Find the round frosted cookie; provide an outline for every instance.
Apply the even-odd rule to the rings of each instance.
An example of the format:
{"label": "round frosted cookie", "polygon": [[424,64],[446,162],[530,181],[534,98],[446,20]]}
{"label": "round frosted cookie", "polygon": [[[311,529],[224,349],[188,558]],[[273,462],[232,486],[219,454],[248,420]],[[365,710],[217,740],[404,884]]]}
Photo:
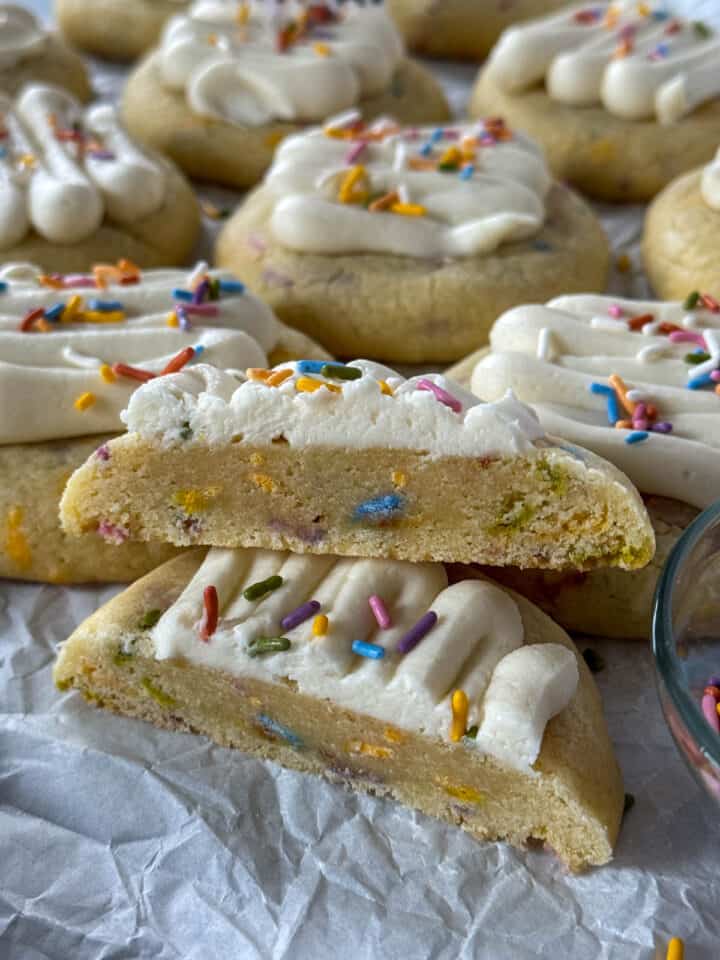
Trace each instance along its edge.
{"label": "round frosted cookie", "polygon": [[183,262],[191,252],[201,227],[198,203],[187,181],[168,160],[140,150],[126,135],[112,107],[103,104],[83,110],[75,99],[58,87],[33,85],[26,87],[15,102],[0,95],[0,106],[7,130],[0,161],[5,173],[0,179],[0,255],[4,261],[30,261],[62,273],[86,270],[93,262],[126,258],[148,267]]}
{"label": "round frosted cookie", "polygon": [[720,41],[705,24],[671,17],[657,5],[626,5],[600,3],[587,7],[576,5],[543,19],[506,30],[479,76],[471,98],[470,113],[476,117],[493,111],[538,140],[545,148],[551,169],[557,177],[568,180],[590,196],[613,201],[648,201],[675,177],[711,159],[714,147],[720,140],[720,80],[716,65],[720,52]]}
{"label": "round frosted cookie", "polygon": [[357,355],[403,363],[453,361],[485,342],[495,316],[530,296],[553,296],[571,286],[575,291],[604,288],[609,250],[604,232],[589,207],[568,189],[551,181],[539,149],[528,140],[496,124],[403,130],[386,122],[372,126],[324,127],[290,138],[281,145],[265,181],[232,216],[219,237],[215,258],[247,281],[274,308],[283,321],[312,335],[337,356]]}
{"label": "round frosted cookie", "polygon": [[[171,363],[174,367],[200,354],[217,365],[266,366],[299,355],[325,360],[330,356],[307,337],[278,323],[269,309],[226,272],[207,271],[203,264],[190,273],[174,270],[135,272],[128,268],[97,267],[92,276],[45,275],[30,265],[11,265],[0,269],[0,560],[0,576],[54,582],[127,581],[144,574],[175,551],[156,544],[129,544],[121,524],[103,525],[79,538],[66,538],[58,525],[58,505],[66,480],[94,451],[98,462],[104,462],[107,441],[123,428],[120,413],[135,388]],[[203,282],[210,298],[201,291]]]}
{"label": "round frosted cookie", "polygon": [[538,16],[564,4],[567,0],[514,0],[510,3],[505,0],[486,0],[480,4],[475,0],[387,0],[387,6],[409,49],[425,56],[447,58],[481,59],[486,56],[504,29],[514,23]]}
{"label": "round frosted cookie", "polygon": [[491,352],[478,361],[471,379],[473,393],[488,400],[503,396],[508,389],[533,407],[545,429],[610,460],[631,479],[645,499],[656,535],[657,552],[650,566],[630,574],[597,569],[584,575],[536,576],[514,571],[498,572],[500,578],[540,601],[543,607],[570,630],[622,638],[648,636],[655,585],[664,562],[680,534],[699,512],[720,497],[720,452],[716,431],[720,399],[715,392],[711,371],[720,368],[720,313],[699,301],[692,306],[674,302],[637,301],[585,295],[560,297],[546,305],[525,305],[499,317],[491,333]]}
{"label": "round frosted cookie", "polygon": [[703,291],[720,298],[720,163],[717,158],[714,163],[680,177],[665,188],[651,205],[646,215],[642,246],[644,266],[654,289],[660,296],[669,299],[685,299],[691,291]]}
{"label": "round frosted cookie", "polygon": [[89,100],[92,93],[86,69],[81,57],[67,46],[56,34],[45,29],[41,22],[28,10],[18,5],[10,4],[0,4],[0,93],[12,96],[18,93],[26,84],[35,83],[58,84],[83,102]]}
{"label": "round frosted cookie", "polygon": [[344,110],[357,107],[367,119],[391,114],[408,123],[441,122],[449,118],[449,107],[440,85],[426,68],[404,57],[399,37],[382,8],[347,5],[342,21],[323,24],[318,36],[329,38],[313,42],[312,28],[297,42],[278,52],[268,24],[268,8],[258,7],[243,29],[225,10],[238,5],[200,3],[168,24],[159,47],[130,76],[123,95],[122,114],[130,132],[140,140],[170,157],[191,176],[236,187],[254,186],[269,166],[277,143],[288,134]]}
{"label": "round frosted cookie", "polygon": [[62,33],[75,46],[92,54],[114,60],[132,60],[144,52],[156,42],[166,21],[187,6],[187,0],[55,0],[55,14]]}

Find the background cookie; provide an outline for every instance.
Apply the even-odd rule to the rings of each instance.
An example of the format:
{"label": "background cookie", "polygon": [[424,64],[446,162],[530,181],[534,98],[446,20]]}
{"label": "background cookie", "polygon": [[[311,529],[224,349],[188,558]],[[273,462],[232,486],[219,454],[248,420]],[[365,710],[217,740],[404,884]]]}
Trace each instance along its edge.
{"label": "background cookie", "polygon": [[71,43],[83,50],[113,60],[133,60],[155,43],[167,19],[188,4],[182,0],[55,0],[55,13],[61,30]]}

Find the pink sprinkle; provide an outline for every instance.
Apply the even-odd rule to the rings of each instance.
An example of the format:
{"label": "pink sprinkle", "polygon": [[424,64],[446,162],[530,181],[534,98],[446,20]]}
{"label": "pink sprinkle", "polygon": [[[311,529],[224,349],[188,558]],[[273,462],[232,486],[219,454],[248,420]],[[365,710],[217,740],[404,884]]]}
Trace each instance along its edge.
{"label": "pink sprinkle", "polygon": [[183,304],[183,310],[188,315],[217,316],[219,313],[219,309],[217,305],[209,303],[204,303],[202,304]]}
{"label": "pink sprinkle", "polygon": [[444,131],[444,139],[449,140],[458,140],[460,136],[459,130],[452,128],[446,128]]}
{"label": "pink sprinkle", "polygon": [[707,350],[707,346],[704,338],[702,334],[688,330],[678,330],[670,332],[669,336],[669,340],[674,343],[692,342],[700,346],[703,350]]}
{"label": "pink sprinkle", "polygon": [[717,712],[715,698],[710,694],[704,694],[701,704],[703,713],[706,719],[715,732],[720,732],[720,718]]}
{"label": "pink sprinkle", "polygon": [[611,304],[608,308],[608,312],[611,317],[619,318],[623,316],[624,312],[622,308],[619,304]]}
{"label": "pink sprinkle", "polygon": [[368,598],[368,602],[378,624],[383,629],[388,629],[391,625],[391,619],[383,600],[377,595],[372,595]]}
{"label": "pink sprinkle", "polygon": [[103,520],[98,525],[97,532],[102,537],[105,542],[119,545],[125,542],[129,538],[130,534],[129,530],[125,527],[121,525],[115,524],[109,521]]}
{"label": "pink sprinkle", "polygon": [[107,461],[110,459],[111,455],[109,448],[107,444],[104,444],[97,448],[95,452],[95,456],[99,459],[103,461]]}
{"label": "pink sprinkle", "polygon": [[720,370],[713,370],[710,374],[711,379],[716,382],[720,381]]}
{"label": "pink sprinkle", "polygon": [[367,141],[360,141],[350,148],[346,156],[345,161],[348,164],[355,164],[367,148]]}
{"label": "pink sprinkle", "polygon": [[77,287],[82,288],[96,288],[96,283],[94,277],[81,274],[67,274],[62,277],[62,283],[65,288]]}
{"label": "pink sprinkle", "polygon": [[633,420],[644,420],[647,415],[647,408],[645,403],[640,402],[637,403],[633,412]]}
{"label": "pink sprinkle", "polygon": [[644,431],[649,429],[649,421],[646,419],[633,417],[633,428],[636,430],[642,430]]}
{"label": "pink sprinkle", "polygon": [[459,413],[462,411],[462,404],[454,397],[442,388],[430,380],[423,378],[418,381],[416,385],[417,389],[432,392],[438,401],[451,408],[454,412]]}

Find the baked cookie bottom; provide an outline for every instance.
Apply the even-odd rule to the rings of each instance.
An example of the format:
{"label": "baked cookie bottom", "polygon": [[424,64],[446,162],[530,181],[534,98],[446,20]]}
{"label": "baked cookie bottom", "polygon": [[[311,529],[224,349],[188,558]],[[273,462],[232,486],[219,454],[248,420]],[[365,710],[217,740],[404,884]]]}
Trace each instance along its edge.
{"label": "baked cookie bottom", "polygon": [[[233,124],[217,118],[200,116],[189,110],[184,91],[167,90],[161,82],[157,53],[151,53],[130,75],[123,95],[122,116],[130,135],[171,158],[189,175],[202,180],[243,188],[256,184],[271,163],[275,147],[288,134],[302,129],[306,125],[280,122],[257,127]],[[422,65],[406,59],[401,63],[389,88],[383,94],[360,101],[358,107],[366,120],[388,114],[405,124],[443,122],[451,115],[442,89],[431,73]]]}
{"label": "baked cookie bottom", "polygon": [[300,253],[281,247],[269,233],[273,199],[263,186],[254,191],[224,226],[216,246],[216,263],[231,269],[274,309],[282,321],[313,336],[338,357],[360,356],[395,363],[447,363],[458,359],[487,341],[489,331],[497,316],[519,303],[546,300],[565,292],[584,292],[604,289],[609,261],[609,245],[601,225],[586,202],[560,184],[554,184],[547,198],[547,220],[537,236],[504,245],[489,255],[459,259],[421,259],[384,254],[323,255]]}
{"label": "baked cookie bottom", "polygon": [[[206,552],[199,550],[186,553],[143,578],[87,619],[62,647],[54,674],[59,689],[76,688],[92,704],[169,729],[206,735],[222,746],[232,747],[302,772],[318,774],[358,790],[383,795],[463,828],[478,840],[504,840],[520,846],[533,839],[550,846],[573,871],[610,860],[622,813],[623,793],[620,775],[608,737],[599,696],[585,663],[578,656],[579,682],[577,693],[567,708],[547,724],[535,775],[523,774],[479,753],[392,726],[333,703],[296,692],[291,681],[273,683],[198,666],[181,659],[157,661],[147,624],[175,601],[199,567]],[[527,643],[554,642],[573,648],[564,632],[528,602],[516,596]]]}
{"label": "baked cookie bottom", "polygon": [[488,54],[503,31],[509,26],[517,22],[544,15],[567,4],[567,0],[515,0],[509,3],[505,0],[485,0],[479,4],[476,0],[387,0],[387,6],[410,51],[430,57],[466,59],[482,59]]}
{"label": "baked cookie bottom", "polygon": [[478,562],[555,569],[589,569],[599,565],[643,567],[655,552],[650,525],[639,498],[620,472],[584,451],[569,452],[559,447],[538,448],[531,457],[499,458],[450,457],[434,459],[422,452],[400,449],[352,449],[315,445],[297,452],[280,439],[264,447],[240,442],[212,448],[196,442],[166,448],[130,433],[109,444],[109,456],[101,464],[93,457],[71,477],[61,503],[61,518],[67,532],[77,535],[109,525],[124,530],[129,538],[187,545],[197,544],[424,561]]}
{"label": "baked cookie bottom", "polygon": [[[65,584],[92,582],[131,582],[178,553],[178,548],[162,543],[133,542],[123,539],[121,532],[105,527],[106,541],[95,529],[78,537],[67,536],[61,528],[58,515],[60,498],[69,477],[103,444],[116,435],[95,436],[40,443],[0,445],[0,577]],[[298,356],[314,359],[330,359],[329,354],[299,332],[285,328],[269,359],[273,365]]]}
{"label": "baked cookie bottom", "polygon": [[29,58],[10,68],[0,71],[0,91],[14,98],[26,84],[35,83],[57,85],[69,92],[82,102],[88,102],[92,96],[92,90],[85,65],[80,55],[68,47],[60,37],[51,33],[47,37],[45,50],[38,56]]}
{"label": "baked cookie bottom", "polygon": [[501,114],[509,126],[521,130],[543,145],[549,166],[557,178],[569,181],[584,193],[596,198],[613,201],[640,202],[649,200],[676,177],[712,159],[720,138],[720,99],[708,103],[674,125],[662,125],[654,121],[635,121],[614,116],[601,107],[575,107],[553,101],[541,87],[519,94],[508,94],[501,90],[487,70],[481,70],[473,91],[469,110],[472,117]]}
{"label": "baked cookie bottom", "polygon": [[48,271],[63,273],[83,272],[100,262],[115,262],[125,257],[143,268],[180,265],[189,259],[198,237],[200,228],[200,211],[197,199],[191,187],[183,175],[163,158],[156,155],[152,159],[164,167],[166,174],[166,194],[162,207],[150,215],[131,223],[121,224],[106,218],[94,234],[74,244],[61,244],[46,239],[33,231],[20,243],[0,252],[3,261],[19,261],[35,263]]}
{"label": "baked cookie bottom", "polygon": [[702,167],[681,177],[669,184],[656,198],[646,214],[642,246],[643,263],[656,295],[667,300],[684,300],[690,292],[696,290],[720,296],[720,212],[708,206],[701,193]]}
{"label": "baked cookie bottom", "polygon": [[171,0],[55,0],[55,15],[63,33],[73,45],[87,52],[107,59],[124,61],[134,59],[151,47],[159,38],[163,25],[173,15],[182,11],[182,5]]}

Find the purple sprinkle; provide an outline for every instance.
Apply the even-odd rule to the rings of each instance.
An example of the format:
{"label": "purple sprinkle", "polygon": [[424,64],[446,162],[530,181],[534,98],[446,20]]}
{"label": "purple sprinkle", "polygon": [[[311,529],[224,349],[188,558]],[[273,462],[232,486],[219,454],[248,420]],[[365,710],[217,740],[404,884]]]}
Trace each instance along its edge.
{"label": "purple sprinkle", "polygon": [[397,648],[400,653],[407,654],[413,650],[434,626],[437,621],[437,614],[431,610],[424,614],[420,619],[400,640]]}
{"label": "purple sprinkle", "polygon": [[317,600],[312,600],[301,605],[281,619],[281,626],[283,630],[290,630],[304,622],[313,616],[320,610],[321,605]]}
{"label": "purple sprinkle", "polygon": [[95,452],[95,456],[99,459],[103,461],[108,461],[111,456],[110,450],[107,444],[102,444]]}
{"label": "purple sprinkle", "polygon": [[709,679],[706,686],[715,686],[720,687],[720,675],[712,675]]}
{"label": "purple sprinkle", "polygon": [[367,148],[367,141],[361,141],[350,148],[345,158],[346,164],[355,164]]}
{"label": "purple sprinkle", "polygon": [[209,283],[206,277],[197,286],[193,294],[192,303],[196,305],[201,305],[204,301],[209,288]]}
{"label": "purple sprinkle", "polygon": [[661,421],[656,423],[651,426],[652,431],[666,434],[672,432],[673,427],[670,422]]}
{"label": "purple sprinkle", "polygon": [[192,325],[187,315],[185,308],[179,304],[176,304],[175,309],[175,313],[177,317],[180,328],[184,331],[188,331],[192,329]]}
{"label": "purple sprinkle", "polygon": [[104,520],[99,522],[97,529],[98,534],[102,537],[105,542],[116,545],[120,545],[126,541],[130,535],[129,530],[124,526]]}
{"label": "purple sprinkle", "polygon": [[116,160],[116,155],[110,151],[106,150],[96,150],[90,152],[89,155],[92,159],[107,161]]}

